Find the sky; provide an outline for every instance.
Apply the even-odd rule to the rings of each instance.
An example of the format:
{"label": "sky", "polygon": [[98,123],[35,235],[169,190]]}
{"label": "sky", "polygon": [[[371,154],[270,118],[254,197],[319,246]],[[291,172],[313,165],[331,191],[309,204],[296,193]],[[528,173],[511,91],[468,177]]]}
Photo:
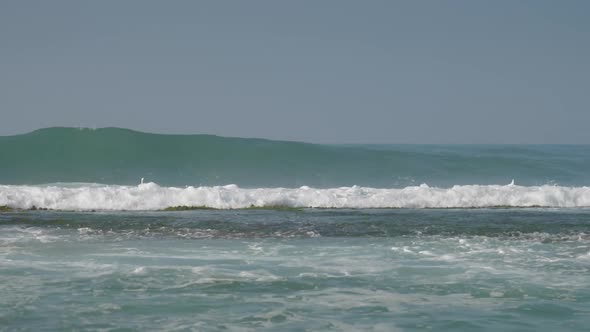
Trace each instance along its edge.
{"label": "sky", "polygon": [[160,133],[207,134],[332,143],[590,143],[590,1],[477,1],[179,1],[48,1],[8,0],[0,1],[0,135],[12,135],[50,126],[97,127],[115,126]]}

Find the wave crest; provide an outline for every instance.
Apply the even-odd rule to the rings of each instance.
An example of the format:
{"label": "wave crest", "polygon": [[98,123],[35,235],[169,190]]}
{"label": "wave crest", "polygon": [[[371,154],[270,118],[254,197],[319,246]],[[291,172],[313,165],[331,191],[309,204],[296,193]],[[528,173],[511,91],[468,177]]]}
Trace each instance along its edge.
{"label": "wave crest", "polygon": [[590,206],[590,187],[568,187],[548,185],[539,186],[497,185],[458,185],[448,188],[429,187],[425,184],[396,189],[383,189],[357,186],[321,189],[304,186],[299,188],[241,188],[235,185],[204,187],[163,187],[151,182],[134,186],[98,185],[97,184],[73,185],[20,186],[4,185],[0,186],[0,205],[18,209],[38,208],[60,210],[159,210],[175,206],[198,207],[220,209],[237,209],[255,207],[333,208],[474,208],[497,207],[549,207],[570,208]]}

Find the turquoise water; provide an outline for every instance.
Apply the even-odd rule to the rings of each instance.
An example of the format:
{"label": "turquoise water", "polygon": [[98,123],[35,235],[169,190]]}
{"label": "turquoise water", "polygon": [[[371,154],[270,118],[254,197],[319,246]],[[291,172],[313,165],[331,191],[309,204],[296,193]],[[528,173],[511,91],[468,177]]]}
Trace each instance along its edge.
{"label": "turquoise water", "polygon": [[220,137],[203,135],[159,135],[114,128],[99,129],[49,128],[23,135],[0,137],[0,184],[40,184],[62,182],[73,182],[136,185],[142,177],[163,186],[205,186],[235,184],[241,187],[291,187],[308,186],[324,188],[356,185],[381,188],[397,188],[425,183],[432,186],[445,186],[475,184],[508,184],[513,178],[520,184],[529,186],[548,184],[572,186],[590,185],[590,146],[544,145],[452,146],[404,145],[341,146]]}
{"label": "turquoise water", "polygon": [[[590,326],[590,146],[514,145],[487,146],[397,145],[325,145],[197,135],[156,135],[115,128],[97,129],[50,128],[23,135],[0,138],[0,331],[304,331],[583,331]],[[162,211],[179,206],[190,211]]]}
{"label": "turquoise water", "polygon": [[2,330],[113,330],[119,328],[138,330],[214,331],[219,330],[267,330],[290,331],[312,330],[447,331],[557,331],[579,331],[587,329],[590,318],[590,211],[553,209],[413,210],[310,210],[296,211],[256,210],[123,213],[119,212],[89,213],[23,212],[0,215],[0,325]]}

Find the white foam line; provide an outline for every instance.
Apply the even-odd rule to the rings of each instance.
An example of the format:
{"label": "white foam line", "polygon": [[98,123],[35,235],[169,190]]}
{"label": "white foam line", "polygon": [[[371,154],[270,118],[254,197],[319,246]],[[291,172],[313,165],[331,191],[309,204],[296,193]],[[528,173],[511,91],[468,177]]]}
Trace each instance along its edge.
{"label": "white foam line", "polygon": [[207,187],[162,187],[152,182],[133,186],[100,185],[94,184],[72,186],[71,184],[42,186],[26,186],[0,185],[0,204],[19,209],[28,209],[33,207],[60,210],[157,210],[173,206],[201,206],[220,209],[232,209],[253,207],[285,206],[290,207],[339,208],[473,208],[503,206],[518,207],[532,207],[537,206],[567,208],[590,206],[590,187],[568,187],[549,185],[538,186],[498,185],[457,185],[450,188],[430,187],[424,184],[395,189],[382,189],[357,186],[321,189],[307,187],[293,188],[241,188],[235,185]]}

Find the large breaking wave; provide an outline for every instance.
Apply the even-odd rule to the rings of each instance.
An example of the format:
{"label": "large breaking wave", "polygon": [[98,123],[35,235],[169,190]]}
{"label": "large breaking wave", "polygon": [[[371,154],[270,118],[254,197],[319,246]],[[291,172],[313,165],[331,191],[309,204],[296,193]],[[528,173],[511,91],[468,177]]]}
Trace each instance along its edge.
{"label": "large breaking wave", "polygon": [[514,177],[520,185],[535,186],[549,183],[577,187],[590,185],[590,146],[514,145],[328,145],[255,139],[229,138],[206,135],[167,135],[144,133],[120,128],[106,128],[93,130],[69,128],[48,128],[21,135],[0,137],[0,184],[21,185],[32,185],[61,182],[68,183],[75,182],[135,185],[142,176],[163,186],[217,186],[232,183],[248,188],[275,187],[297,188],[305,185],[320,188],[350,187],[354,185],[379,188],[401,188],[427,183],[432,186],[449,187],[455,185],[508,183]]}
{"label": "large breaking wave", "polygon": [[430,187],[426,184],[396,189],[382,189],[358,186],[321,189],[303,186],[299,188],[241,188],[235,185],[203,187],[163,187],[151,182],[134,186],[103,185],[92,184],[29,186],[0,185],[0,204],[12,208],[19,209],[42,208],[60,210],[158,210],[176,206],[199,207],[221,209],[236,209],[256,207],[335,208],[474,208],[497,207],[556,207],[563,208],[590,207],[590,187],[568,187],[548,185],[539,186],[499,185],[459,185],[447,188]]}

